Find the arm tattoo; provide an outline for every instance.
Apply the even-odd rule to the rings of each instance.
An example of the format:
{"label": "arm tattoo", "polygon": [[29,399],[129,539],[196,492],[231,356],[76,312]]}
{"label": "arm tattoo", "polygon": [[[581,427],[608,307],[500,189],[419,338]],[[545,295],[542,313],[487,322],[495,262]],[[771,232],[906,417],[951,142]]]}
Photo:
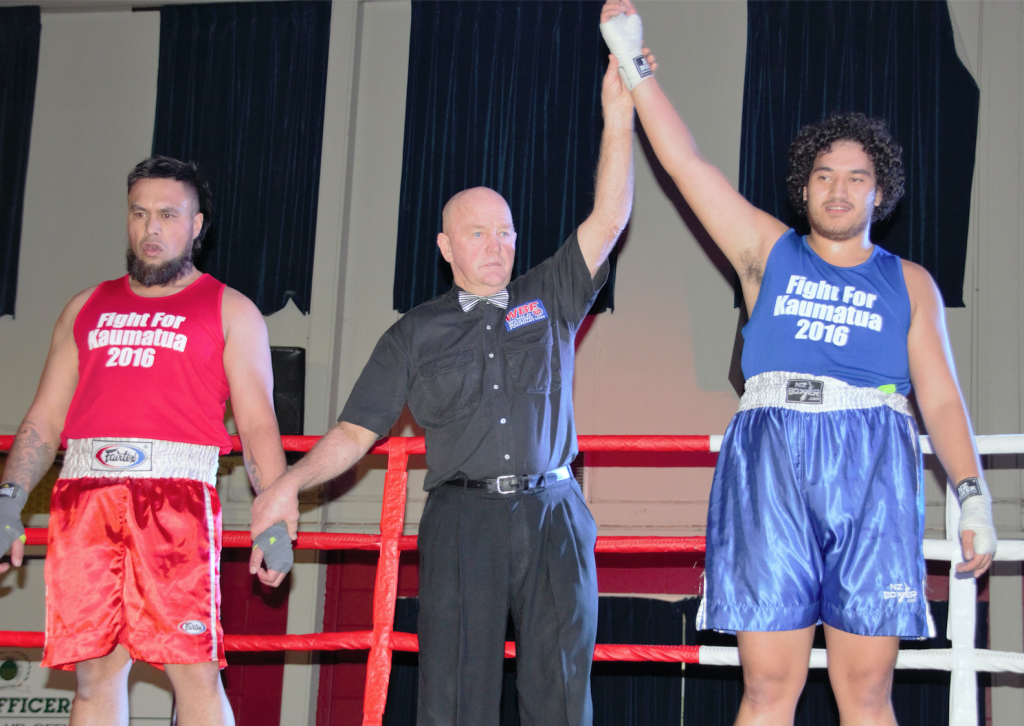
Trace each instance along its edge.
{"label": "arm tattoo", "polygon": [[260,494],[262,491],[261,487],[262,475],[261,469],[254,457],[246,448],[243,452],[243,457],[247,473],[251,483],[256,493]]}
{"label": "arm tattoo", "polygon": [[43,440],[36,430],[33,422],[25,421],[19,431],[7,459],[3,474],[3,481],[19,484],[25,491],[30,491],[48,471],[54,460],[56,452],[55,446]]}

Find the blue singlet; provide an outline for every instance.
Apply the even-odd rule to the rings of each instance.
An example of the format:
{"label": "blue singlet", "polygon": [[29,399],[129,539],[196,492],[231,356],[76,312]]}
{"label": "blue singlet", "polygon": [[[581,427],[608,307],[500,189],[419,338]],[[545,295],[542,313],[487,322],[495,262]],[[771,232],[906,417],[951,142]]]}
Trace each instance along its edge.
{"label": "blue singlet", "polygon": [[742,368],[746,380],[768,371],[798,371],[837,379],[854,386],[874,388],[896,386],[884,390],[907,394],[911,388],[906,344],[911,314],[900,258],[875,246],[868,261],[853,267],[838,267],[823,261],[795,231],[789,230],[777,241],[767,260],[758,299],[750,320],[743,329],[744,341]]}

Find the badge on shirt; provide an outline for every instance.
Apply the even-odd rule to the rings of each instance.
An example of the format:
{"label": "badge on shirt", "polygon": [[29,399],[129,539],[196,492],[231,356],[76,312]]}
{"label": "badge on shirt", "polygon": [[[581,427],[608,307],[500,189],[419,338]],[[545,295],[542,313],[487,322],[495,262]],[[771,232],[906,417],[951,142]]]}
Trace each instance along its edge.
{"label": "badge on shirt", "polygon": [[517,306],[506,313],[505,320],[505,326],[507,331],[511,332],[522,326],[540,321],[548,318],[546,311],[540,299],[536,299]]}
{"label": "badge on shirt", "polygon": [[92,458],[90,470],[97,471],[125,470],[142,471],[152,471],[152,455],[153,443],[149,441],[133,441],[129,442],[92,439]]}
{"label": "badge on shirt", "polygon": [[796,403],[819,404],[823,402],[823,381],[803,379],[790,379],[787,384],[787,403]]}

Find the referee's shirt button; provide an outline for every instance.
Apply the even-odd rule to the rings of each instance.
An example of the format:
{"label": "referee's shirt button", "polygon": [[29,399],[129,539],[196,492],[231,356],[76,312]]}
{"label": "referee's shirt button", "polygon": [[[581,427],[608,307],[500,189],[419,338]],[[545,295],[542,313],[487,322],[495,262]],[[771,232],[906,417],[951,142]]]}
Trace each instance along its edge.
{"label": "referee's shirt button", "polygon": [[487,325],[486,328],[487,330],[491,330],[491,326],[489,325]]}
{"label": "referee's shirt button", "polygon": [[506,460],[510,459],[510,455],[506,454],[505,453],[504,457]]}
{"label": "referee's shirt button", "polygon": [[491,358],[495,357],[494,356],[493,352],[492,354],[491,352],[488,357]]}
{"label": "referee's shirt button", "polygon": [[506,419],[505,418],[501,418],[500,420],[500,424],[504,424],[506,423]]}
{"label": "referee's shirt button", "polygon": [[499,385],[498,384],[494,384],[493,387],[495,390],[499,389]]}

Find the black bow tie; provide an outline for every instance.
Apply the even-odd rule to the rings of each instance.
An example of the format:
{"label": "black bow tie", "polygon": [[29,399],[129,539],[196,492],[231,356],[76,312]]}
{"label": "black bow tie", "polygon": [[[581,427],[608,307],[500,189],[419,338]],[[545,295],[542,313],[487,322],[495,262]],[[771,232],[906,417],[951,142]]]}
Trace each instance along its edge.
{"label": "black bow tie", "polygon": [[458,294],[459,299],[459,303],[464,312],[468,312],[475,308],[478,303],[482,301],[505,310],[508,306],[509,296],[507,289],[503,289],[493,295],[485,296],[476,295],[465,291],[460,290]]}

